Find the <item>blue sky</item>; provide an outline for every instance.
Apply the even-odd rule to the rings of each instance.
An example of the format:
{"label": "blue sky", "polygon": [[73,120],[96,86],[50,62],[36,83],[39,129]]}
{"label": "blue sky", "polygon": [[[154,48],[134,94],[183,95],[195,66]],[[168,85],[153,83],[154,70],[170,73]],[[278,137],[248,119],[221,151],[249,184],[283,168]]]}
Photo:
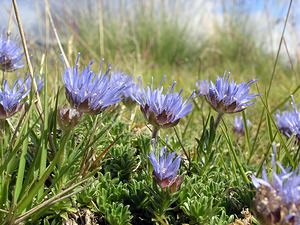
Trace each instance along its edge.
{"label": "blue sky", "polygon": [[[204,4],[211,4],[214,6],[210,9],[214,13],[223,13],[223,6],[222,2],[224,2],[225,8],[230,11],[230,10],[237,9],[242,10],[251,16],[251,14],[255,14],[267,10],[271,17],[278,19],[284,19],[288,8],[289,0],[240,0],[234,1],[228,0],[224,1],[218,0],[213,1],[204,1]],[[37,11],[38,6],[42,4],[43,0],[19,0],[18,2],[20,9],[22,15],[26,22],[25,25],[29,27],[30,26],[36,26],[39,20],[38,18]],[[0,0],[0,17],[2,22],[1,25],[3,28],[3,23],[7,24],[8,17],[8,13],[10,9],[11,0]],[[299,1],[293,1],[293,15],[295,20],[298,21],[296,24],[299,28],[300,22],[300,5]],[[87,0],[72,0],[74,4],[79,6],[81,2]],[[193,2],[188,2],[189,6],[190,5],[196,4],[197,0]],[[60,0],[50,0],[50,2],[55,2],[56,5]]]}
{"label": "blue sky", "polygon": [[[251,16],[251,14],[255,14],[261,12],[263,12],[267,10],[271,17],[278,19],[282,19],[285,18],[288,8],[290,0],[242,0],[232,1],[228,0],[230,1],[224,1],[225,3],[225,7],[230,10],[234,9],[239,8],[239,10],[242,10]],[[292,8],[293,14],[299,22],[300,20],[300,1],[295,0],[297,1],[293,1]],[[219,1],[213,1],[216,3],[216,7],[212,10],[215,12],[223,13],[223,6],[220,0],[218,4],[217,2]],[[299,26],[300,21],[297,25]]]}

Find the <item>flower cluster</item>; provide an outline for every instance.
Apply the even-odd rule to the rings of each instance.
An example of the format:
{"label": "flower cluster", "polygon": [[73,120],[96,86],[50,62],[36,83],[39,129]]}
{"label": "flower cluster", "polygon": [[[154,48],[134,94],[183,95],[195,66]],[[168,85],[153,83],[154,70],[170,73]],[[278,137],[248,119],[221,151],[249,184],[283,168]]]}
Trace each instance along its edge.
{"label": "flower cluster", "polygon": [[166,94],[163,94],[163,87],[155,89],[148,87],[142,90],[140,95],[136,96],[136,101],[140,104],[141,110],[149,123],[153,125],[156,129],[161,128],[166,128],[174,126],[178,123],[180,119],[188,114],[192,109],[192,104],[189,102],[193,94],[187,99],[183,101],[181,94],[183,90],[178,93],[174,91],[175,81],[172,86]]}
{"label": "flower cluster", "polygon": [[[154,132],[161,128],[168,128],[177,125],[181,118],[187,115],[192,109],[192,105],[190,101],[194,94],[184,101],[181,95],[183,90],[178,93],[174,91],[175,81],[165,94],[162,86],[156,89],[149,87],[143,88],[141,82],[135,83],[132,77],[120,71],[112,71],[110,75],[110,68],[104,73],[95,74],[91,69],[92,62],[80,72],[78,64],[79,58],[78,54],[75,67],[66,69],[64,76],[65,89],[67,98],[72,107],[76,108],[79,112],[93,114],[100,113],[108,107],[117,103],[124,99],[124,104],[135,102],[139,104],[144,116],[149,123],[154,126]],[[204,81],[199,84],[199,94],[205,96],[207,100],[215,110],[222,114],[227,113],[239,112],[243,110],[248,106],[253,104],[252,100],[258,95],[248,93],[251,85],[254,81],[237,85],[234,81],[228,82],[229,75],[222,78],[218,78],[215,84]]]}
{"label": "flower cluster", "polygon": [[6,38],[4,34],[0,35],[0,69],[3,71],[11,72],[23,67],[22,59],[23,55],[22,51],[16,43],[13,40]]}
{"label": "flower cluster", "polygon": [[76,108],[80,112],[91,114],[96,114],[100,113],[106,109],[106,108],[119,102],[122,100],[123,91],[126,89],[126,84],[121,83],[116,83],[108,76],[110,69],[109,69],[104,73],[100,70],[99,74],[95,74],[91,69],[92,62],[80,72],[78,63],[80,54],[78,54],[75,67],[66,69],[64,75],[65,90],[67,98],[72,107]]}
{"label": "flower cluster", "polygon": [[154,152],[150,153],[149,158],[151,163],[153,167],[153,177],[163,190],[166,190],[167,187],[170,188],[171,192],[177,191],[183,181],[183,177],[177,175],[180,165],[181,159],[180,155],[175,158],[175,152],[174,152],[167,154],[166,150],[166,146],[161,149],[161,150],[159,155],[157,159]]}
{"label": "flower cluster", "polygon": [[[300,179],[299,168],[292,172],[290,168],[284,168],[279,162],[275,162],[275,153],[273,156],[273,166],[272,179],[268,179],[267,174],[264,167],[262,179],[252,176],[252,181],[257,190],[256,195],[254,199],[254,209],[256,213],[262,224],[295,225],[300,225]],[[281,172],[276,174],[276,165],[280,168]]]}
{"label": "flower cluster", "polygon": [[280,132],[289,138],[293,135],[295,135],[297,139],[298,142],[300,142],[300,114],[296,107],[293,97],[292,98],[292,104],[294,109],[291,111],[285,111],[281,113],[278,112],[276,115],[277,123],[278,128]]}
{"label": "flower cluster", "polygon": [[220,114],[229,113],[235,113],[240,112],[244,110],[249,106],[253,104],[252,100],[258,95],[256,94],[249,94],[250,88],[251,85],[257,81],[253,80],[246,83],[237,84],[233,81],[229,82],[229,78],[230,74],[221,77],[217,77],[215,85],[213,82],[203,81],[197,84],[199,89],[198,94],[204,96],[206,100],[211,106],[215,110]]}

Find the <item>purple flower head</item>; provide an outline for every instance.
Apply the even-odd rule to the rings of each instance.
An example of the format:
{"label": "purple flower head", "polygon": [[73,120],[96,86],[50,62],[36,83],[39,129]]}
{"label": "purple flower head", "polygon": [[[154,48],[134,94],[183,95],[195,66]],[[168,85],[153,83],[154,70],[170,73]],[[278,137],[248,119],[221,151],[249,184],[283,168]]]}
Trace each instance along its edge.
{"label": "purple flower head", "polygon": [[123,91],[124,94],[128,88],[129,89],[134,83],[133,78],[125,73],[120,71],[112,71],[111,74],[111,78],[110,78],[113,83],[118,86],[126,86],[126,87]]}
{"label": "purple flower head", "polygon": [[37,91],[40,93],[41,92],[44,85],[44,77],[42,76],[43,77],[39,76],[35,76],[34,78],[37,86]]}
{"label": "purple flower head", "polygon": [[203,95],[208,103],[212,106],[213,109],[220,113],[234,113],[239,112],[245,110],[249,106],[253,104],[252,100],[259,95],[255,94],[249,94],[250,88],[251,85],[257,81],[253,80],[246,83],[237,84],[233,81],[229,82],[230,72],[227,76],[226,74],[222,77],[217,77],[215,85],[213,82],[203,81],[200,83],[198,83],[199,91],[198,90],[199,95]]}
{"label": "purple flower head", "polygon": [[3,85],[3,89],[0,89],[0,119],[4,119],[8,118],[12,116],[20,110],[23,104],[21,102],[28,94],[30,91],[30,83],[26,81],[30,78],[28,78],[24,81],[23,79],[19,78],[14,84],[12,88],[12,90],[9,86],[7,81],[5,80]]}
{"label": "purple flower head", "polygon": [[172,86],[166,94],[163,94],[163,87],[158,88],[153,90],[152,88],[148,87],[146,89],[142,89],[141,94],[137,95],[136,98],[137,101],[140,105],[142,111],[145,117],[149,122],[151,124],[155,127],[160,128],[166,128],[171,127],[177,125],[180,119],[188,114],[192,109],[192,105],[190,102],[190,100],[194,94],[194,93],[187,99],[183,101],[181,94],[183,89],[178,93],[174,91],[175,81]]}
{"label": "purple flower head", "polygon": [[197,81],[196,83],[196,87],[198,91],[197,95],[198,93],[199,97],[200,95],[204,95],[209,92],[209,82],[205,80],[203,81]]}
{"label": "purple flower head", "polygon": [[138,82],[133,81],[133,83],[129,88],[124,91],[124,99],[127,103],[130,102],[136,102],[136,99],[142,94],[143,94],[142,90],[143,90],[141,77],[139,77],[138,80]]}
{"label": "purple flower head", "polygon": [[122,96],[123,90],[127,87],[124,85],[116,84],[108,75],[110,68],[104,73],[100,70],[99,74],[95,74],[91,69],[92,61],[80,73],[78,63],[80,54],[78,54],[75,67],[66,69],[63,77],[65,85],[66,96],[70,104],[79,111],[82,112],[92,114],[96,114],[100,113],[106,109],[106,108],[119,102],[122,100]]}
{"label": "purple flower head", "polygon": [[[280,163],[275,161],[275,152],[272,160],[273,162],[273,170],[271,179],[268,179],[267,174],[264,167],[263,172],[262,179],[254,176],[252,177],[252,181],[257,190],[256,195],[254,199],[254,208],[263,225],[265,221],[273,222],[268,224],[300,225],[300,179],[299,168],[293,171],[289,168],[284,168]],[[281,172],[279,173],[276,172],[276,165],[280,168]]]}
{"label": "purple flower head", "polygon": [[[245,129],[243,120],[242,116],[235,116],[234,121],[234,125],[233,130],[235,134],[240,135],[244,135],[245,133]],[[248,126],[251,125],[250,121],[248,120],[247,119],[247,124]]]}
{"label": "purple flower head", "polygon": [[[43,75],[42,77],[37,75],[33,77],[35,78],[34,79],[36,83],[38,92],[40,93],[44,85],[44,79]],[[27,85],[28,86],[30,86],[31,88],[32,81],[30,77],[29,76],[28,74],[28,79],[26,79]]]}
{"label": "purple flower head", "polygon": [[178,171],[180,166],[181,159],[180,155],[175,158],[175,152],[169,153],[166,152],[166,146],[162,148],[158,157],[156,157],[154,152],[151,152],[149,156],[150,161],[153,167],[153,176],[159,185],[165,190],[168,186],[169,187],[174,191],[178,189],[178,188],[181,184],[183,179],[181,176],[177,176]]}
{"label": "purple flower head", "polygon": [[22,59],[23,55],[21,48],[12,40],[7,38],[4,34],[0,34],[0,69],[3,71],[11,72],[23,67]]}
{"label": "purple flower head", "polygon": [[128,76],[128,75],[122,72],[118,71],[113,71],[111,75],[111,79],[113,83],[119,86],[123,86],[125,87],[123,90],[123,95],[122,93],[124,103],[127,104],[135,103],[136,101],[136,96],[140,94],[141,92],[141,81],[139,78],[139,83],[137,83],[134,81],[132,76]]}
{"label": "purple flower head", "polygon": [[292,104],[294,109],[291,111],[285,111],[281,113],[278,112],[276,115],[277,121],[277,125],[280,132],[289,138],[293,135],[295,135],[297,139],[298,142],[300,142],[300,114],[296,107],[293,96],[292,97]]}

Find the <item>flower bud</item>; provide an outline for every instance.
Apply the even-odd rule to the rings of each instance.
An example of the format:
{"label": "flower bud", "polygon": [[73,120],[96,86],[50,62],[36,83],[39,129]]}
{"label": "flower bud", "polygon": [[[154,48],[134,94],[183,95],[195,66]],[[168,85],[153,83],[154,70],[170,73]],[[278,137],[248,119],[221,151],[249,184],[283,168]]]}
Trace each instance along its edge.
{"label": "flower bud", "polygon": [[82,115],[82,113],[73,108],[69,108],[65,106],[66,107],[60,108],[58,110],[58,123],[62,130],[69,130],[75,127],[78,123]]}

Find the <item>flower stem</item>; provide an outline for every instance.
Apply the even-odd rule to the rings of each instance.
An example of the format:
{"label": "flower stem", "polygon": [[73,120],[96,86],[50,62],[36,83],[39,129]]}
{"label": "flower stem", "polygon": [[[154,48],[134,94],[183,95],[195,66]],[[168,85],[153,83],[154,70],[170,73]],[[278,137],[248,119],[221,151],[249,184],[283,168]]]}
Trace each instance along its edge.
{"label": "flower stem", "polygon": [[0,119],[0,138],[4,138],[5,137],[6,129],[7,131],[6,120],[4,119]]}
{"label": "flower stem", "polygon": [[6,72],[2,71],[3,76],[2,77],[1,85],[3,86],[5,78],[5,73]]}
{"label": "flower stem", "polygon": [[218,113],[218,115],[215,121],[214,126],[215,130],[216,130],[222,118],[223,114],[224,113]]}
{"label": "flower stem", "polygon": [[159,129],[159,127],[153,126],[152,132],[151,143],[152,146],[154,150],[156,149],[157,137]]}

